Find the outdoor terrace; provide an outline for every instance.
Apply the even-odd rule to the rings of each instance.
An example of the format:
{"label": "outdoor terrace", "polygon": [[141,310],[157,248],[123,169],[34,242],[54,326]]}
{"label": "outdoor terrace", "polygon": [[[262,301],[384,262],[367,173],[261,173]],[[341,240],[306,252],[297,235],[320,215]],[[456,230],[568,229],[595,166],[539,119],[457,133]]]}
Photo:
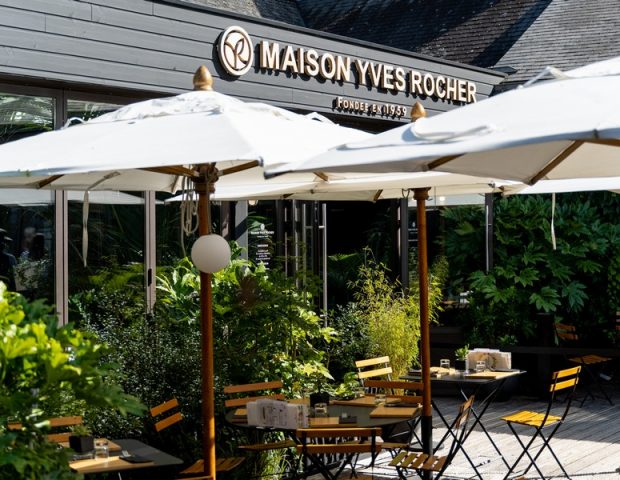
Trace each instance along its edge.
{"label": "outdoor terrace", "polygon": [[[573,403],[566,422],[557,432],[551,442],[553,448],[571,477],[576,480],[603,480],[620,479],[620,383],[616,377],[614,384],[608,386],[615,404],[613,406],[601,399],[587,400],[581,408],[579,400]],[[520,410],[544,411],[547,402],[517,395],[506,401],[492,403],[483,418],[483,423],[496,442],[510,464],[521,452],[519,445],[501,417]],[[498,480],[503,478],[507,470],[480,429],[476,428],[464,445],[466,449],[478,467],[484,480]],[[390,460],[389,452],[382,452],[376,468],[358,468],[358,473],[378,480],[398,478],[394,469],[385,466]],[[449,480],[477,478],[463,454],[459,452],[443,478]],[[546,479],[565,478],[552,457],[545,451],[538,463]],[[455,397],[434,397],[439,409],[451,419],[452,413],[457,411],[459,400]],[[441,438],[445,430],[439,418],[435,414],[433,434],[435,440]],[[524,478],[529,479],[540,479],[533,468]],[[349,472],[344,472],[340,478],[349,478]],[[510,478],[519,477],[519,472]],[[413,474],[410,478],[419,478]],[[311,478],[318,480],[320,476]]]}

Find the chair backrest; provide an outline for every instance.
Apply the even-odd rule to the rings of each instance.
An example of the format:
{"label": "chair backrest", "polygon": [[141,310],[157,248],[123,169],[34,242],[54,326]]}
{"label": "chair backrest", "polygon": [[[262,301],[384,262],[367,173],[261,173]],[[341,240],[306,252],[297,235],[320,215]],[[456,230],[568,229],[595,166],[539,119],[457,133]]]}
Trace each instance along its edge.
{"label": "chair backrest", "polygon": [[[83,424],[83,416],[65,416],[63,417],[56,417],[48,420],[50,429],[53,430],[61,429],[65,430],[68,428]],[[65,431],[61,432],[55,432],[47,434],[47,439],[51,442],[59,443],[68,442],[70,436],[74,433],[71,431]],[[21,423],[13,422],[8,424],[8,428],[11,430],[19,430],[23,427]]]}
{"label": "chair backrest", "polygon": [[183,415],[178,411],[179,403],[175,397],[165,402],[150,409],[150,414],[152,418],[156,420],[154,425],[155,429],[158,433],[175,424],[183,420]]}
{"label": "chair backrest", "polygon": [[366,380],[372,378],[381,378],[391,380],[392,369],[390,365],[390,360],[389,356],[384,356],[369,359],[357,360],[355,364],[358,371],[357,377],[366,388]]}
{"label": "chair backrest", "polygon": [[305,428],[296,430],[296,436],[300,442],[297,446],[297,452],[305,456],[312,455],[318,455],[364,453],[378,453],[381,449],[381,444],[376,441],[377,437],[381,435],[381,427],[376,427],[364,428],[358,427],[346,428],[337,427],[333,428]]}
{"label": "chair backrest", "polygon": [[454,435],[452,443],[446,457],[446,463],[449,464],[461,448],[467,432],[467,426],[474,401],[474,395],[471,395],[467,400],[460,405],[458,414],[453,427]]}
{"label": "chair backrest", "polygon": [[423,382],[400,381],[382,380],[366,379],[364,386],[377,392],[381,392],[392,397],[398,398],[401,402],[415,404],[422,403]]}
{"label": "chair backrest", "polygon": [[579,337],[575,326],[566,324],[559,323],[555,323],[554,326],[555,333],[559,343],[576,343],[579,339]]}
{"label": "chair backrest", "polygon": [[[262,399],[285,400],[285,395],[279,392],[283,387],[282,381],[272,381],[238,385],[230,385],[224,387],[224,394],[232,397],[225,400],[225,407],[229,408],[244,407],[248,402]],[[267,393],[263,395],[255,395],[259,392]]]}
{"label": "chair backrest", "polygon": [[579,375],[581,370],[581,366],[574,367],[554,372],[552,375],[552,379],[549,388],[549,400],[545,419],[550,414],[553,404],[556,399],[558,392],[562,392],[566,396],[562,400],[565,406],[564,412],[561,417],[563,421],[570,408],[579,380]]}

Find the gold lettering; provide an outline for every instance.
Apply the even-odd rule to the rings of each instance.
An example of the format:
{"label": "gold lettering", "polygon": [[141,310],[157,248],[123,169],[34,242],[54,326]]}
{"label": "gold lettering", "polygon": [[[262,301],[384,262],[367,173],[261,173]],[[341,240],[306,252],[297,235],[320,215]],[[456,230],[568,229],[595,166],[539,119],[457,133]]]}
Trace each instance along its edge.
{"label": "gold lettering", "polygon": [[424,91],[425,95],[429,96],[433,96],[435,92],[435,88],[433,76],[429,73],[428,73],[424,75],[423,86]]}
{"label": "gold lettering", "polygon": [[444,99],[446,96],[446,92],[445,87],[446,81],[445,77],[441,76],[437,76],[435,89],[436,95],[439,99]]}
{"label": "gold lettering", "polygon": [[379,88],[383,68],[383,64],[379,64],[375,65],[375,64],[371,62],[370,65],[370,75],[371,83],[375,88]]}
{"label": "gold lettering", "polygon": [[285,71],[290,68],[294,73],[299,73],[295,59],[294,49],[290,46],[286,46],[280,67],[280,71]]}
{"label": "gold lettering", "polygon": [[467,82],[467,102],[470,103],[475,103],[476,101],[476,84],[472,82]]}
{"label": "gold lettering", "polygon": [[350,69],[351,59],[348,57],[336,56],[336,74],[335,76],[337,81],[350,81]]}
{"label": "gold lettering", "polygon": [[343,102],[343,98],[341,97],[337,97],[337,98],[336,108],[338,109],[342,108]]}
{"label": "gold lettering", "polygon": [[366,85],[366,77],[369,64],[368,62],[363,62],[356,58],[355,63],[356,67],[358,71],[359,79],[359,84],[362,85]]}
{"label": "gold lettering", "polygon": [[453,78],[448,78],[447,82],[446,95],[447,99],[452,100],[457,100],[457,80]]}
{"label": "gold lettering", "polygon": [[412,70],[410,73],[410,93],[418,95],[422,95],[424,93],[422,89],[422,76],[420,72]]}
{"label": "gold lettering", "polygon": [[263,68],[272,70],[276,69],[279,64],[279,43],[270,43],[266,41],[261,41],[260,46],[260,67]]}
{"label": "gold lettering", "polygon": [[459,79],[458,82],[458,100],[462,102],[466,102],[467,96],[466,87],[467,89],[466,82],[464,81]]}
{"label": "gold lettering", "polygon": [[382,87],[386,89],[391,89],[395,88],[393,83],[394,77],[393,73],[394,67],[392,66],[387,65],[383,67]]}
{"label": "gold lettering", "polygon": [[312,76],[316,76],[319,72],[318,54],[315,50],[311,49],[306,52],[306,74]]}
{"label": "gold lettering", "polygon": [[305,74],[305,67],[304,63],[305,55],[305,51],[303,48],[299,48],[296,52],[297,54],[296,58],[298,67],[298,72],[302,74]]}
{"label": "gold lettering", "polygon": [[405,73],[403,69],[399,67],[398,66],[395,70],[394,74],[395,80],[395,88],[399,91],[405,91],[406,85],[405,77]]}
{"label": "gold lettering", "polygon": [[332,79],[335,75],[336,71],[335,59],[333,55],[329,53],[325,53],[321,56],[320,63],[320,73],[324,78],[328,79]]}

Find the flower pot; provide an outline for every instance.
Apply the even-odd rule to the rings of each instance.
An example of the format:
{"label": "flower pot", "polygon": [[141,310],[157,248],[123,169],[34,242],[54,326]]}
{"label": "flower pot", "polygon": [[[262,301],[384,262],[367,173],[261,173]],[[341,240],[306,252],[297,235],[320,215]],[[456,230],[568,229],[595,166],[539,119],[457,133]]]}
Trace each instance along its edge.
{"label": "flower pot", "polygon": [[313,393],[309,395],[310,401],[310,406],[314,406],[318,403],[322,403],[329,404],[330,395],[326,392],[319,392],[317,393]]}
{"label": "flower pot", "polygon": [[466,361],[457,359],[456,361],[455,359],[455,369],[459,371],[464,371],[466,366]]}
{"label": "flower pot", "polygon": [[81,454],[90,452],[94,450],[94,436],[75,436],[73,435],[69,437],[69,444],[70,448],[76,452]]}

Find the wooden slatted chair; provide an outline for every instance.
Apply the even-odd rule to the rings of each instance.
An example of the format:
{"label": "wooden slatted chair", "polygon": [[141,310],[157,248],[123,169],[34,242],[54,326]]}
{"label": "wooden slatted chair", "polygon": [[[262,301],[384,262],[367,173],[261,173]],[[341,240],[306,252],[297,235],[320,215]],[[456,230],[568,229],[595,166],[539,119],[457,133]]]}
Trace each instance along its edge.
{"label": "wooden slatted chair", "polygon": [[392,369],[390,365],[390,360],[389,356],[384,356],[367,359],[358,360],[354,363],[358,371],[357,377],[368,393],[373,391],[366,384],[367,379],[378,379],[391,380]]}
{"label": "wooden slatted chair", "polygon": [[367,428],[352,427],[354,428],[336,427],[338,428],[310,428],[298,429],[295,433],[300,442],[296,447],[304,466],[317,469],[326,480],[336,480],[348,464],[352,467],[352,475],[357,476],[354,467],[354,460],[360,453],[370,453],[374,458],[381,450],[381,444],[376,440],[381,434],[381,428],[377,427]]}
{"label": "wooden slatted chair", "polygon": [[[578,356],[565,356],[570,363],[581,366],[588,376],[591,381],[591,385],[595,386],[605,399],[612,405],[614,404],[602,384],[600,376],[602,367],[610,364],[613,358],[590,354]],[[555,322],[554,327],[559,344],[567,346],[578,346],[580,340],[575,326]],[[589,396],[595,400],[595,395],[590,387],[586,382],[582,382],[586,392],[581,402],[581,407]]]}
{"label": "wooden slatted chair", "polygon": [[[554,371],[549,389],[549,398],[547,407],[545,412],[522,411],[503,417],[523,449],[523,450],[506,475],[505,479],[513,472],[524,456],[528,456],[530,463],[521,475],[525,476],[533,465],[542,478],[546,478],[536,463],[536,461],[544,450],[548,449],[566,477],[570,478],[550,445],[550,440],[564,422],[568,414],[579,379],[579,374],[581,370],[581,366],[571,368],[555,372]],[[527,445],[523,442],[515,428],[515,424],[535,429]],[[564,407],[560,415],[553,415],[552,410],[559,391],[567,395],[562,399]],[[542,444],[533,456],[529,451],[538,437],[542,440]],[[545,429],[549,430],[549,434],[545,434]]]}
{"label": "wooden slatted chair", "polygon": [[[255,401],[260,399],[285,400],[285,396],[280,392],[284,385],[280,380],[271,381],[237,385],[224,386],[224,393],[230,397],[225,400],[225,408],[238,408],[245,407],[248,402]],[[243,450],[257,452],[264,451],[294,448],[296,444],[293,440],[288,439],[284,439],[276,441],[267,441],[263,431],[256,430],[251,433],[255,433],[257,438],[253,438],[251,442],[246,444],[242,444],[237,447]]]}
{"label": "wooden slatted chair", "polygon": [[[366,379],[365,386],[379,393],[383,393],[389,396],[389,401],[396,400],[405,405],[418,405],[422,403],[423,382],[380,380]],[[416,430],[419,424],[420,416],[417,414],[402,424],[401,428],[395,427],[399,430],[391,432],[389,439],[382,444],[382,449],[391,451],[392,456],[402,450],[413,450],[421,446],[421,441]]]}
{"label": "wooden slatted chair", "polygon": [[[48,420],[50,429],[53,430],[61,429],[63,430],[83,424],[83,416],[64,416],[62,417],[56,417]],[[74,433],[68,429],[67,431],[48,433],[47,438],[50,442],[59,443],[69,443],[69,437]],[[22,428],[21,423],[9,423],[8,427],[12,430],[18,430]]]}
{"label": "wooden slatted chair", "polygon": [[[184,418],[182,414],[179,410],[179,401],[175,397],[150,409],[150,414],[152,418],[156,420],[154,426],[155,430],[159,433],[175,425],[179,425]],[[190,465],[190,466],[178,473],[179,478],[197,480],[208,478],[205,474],[204,469],[204,462],[201,458]],[[216,459],[216,472],[221,473],[229,472],[235,469],[245,460],[244,457],[220,457]]]}
{"label": "wooden slatted chair", "polygon": [[420,477],[426,478],[429,473],[436,473],[435,479],[440,478],[451,463],[453,459],[462,447],[467,431],[467,425],[474,400],[473,394],[460,406],[458,414],[453,426],[453,441],[447,454],[442,456],[431,455],[421,452],[412,452],[402,451],[396,455],[388,465],[396,468],[399,478],[403,480],[406,480],[407,476],[408,470],[415,470]]}

